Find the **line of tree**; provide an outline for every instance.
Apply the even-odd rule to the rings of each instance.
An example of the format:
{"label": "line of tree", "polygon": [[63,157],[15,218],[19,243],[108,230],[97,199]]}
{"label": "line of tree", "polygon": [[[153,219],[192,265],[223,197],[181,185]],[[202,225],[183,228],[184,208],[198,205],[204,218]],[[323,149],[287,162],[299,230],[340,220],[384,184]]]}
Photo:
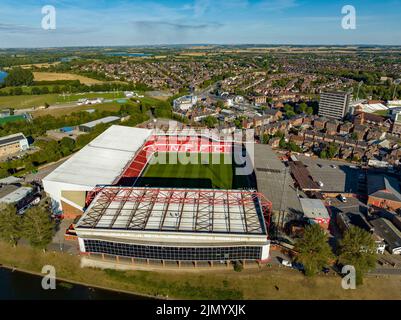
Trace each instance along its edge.
{"label": "line of tree", "polygon": [[[66,80],[68,81],[61,80],[53,82],[34,82],[32,77],[32,81],[13,80],[14,78],[10,80],[10,75],[8,75],[5,80],[5,85],[11,88],[5,88],[0,91],[0,96],[32,95],[39,95],[53,93],[53,94],[70,93],[102,92],[125,91],[151,91],[153,88],[143,83],[119,83],[115,82],[111,83],[96,84],[90,85],[81,84],[79,80]],[[27,87],[20,87],[22,86],[29,86]]]}
{"label": "line of tree", "polygon": [[342,238],[338,243],[337,248],[337,258],[334,254],[328,242],[328,235],[318,224],[314,224],[305,228],[304,236],[297,241],[294,249],[297,253],[295,260],[303,264],[306,276],[313,276],[320,272],[325,267],[332,265],[335,258],[339,267],[348,265],[354,267],[356,271],[356,285],[363,285],[363,278],[366,273],[374,268],[376,264],[376,245],[370,233],[358,227],[352,227],[345,232]]}

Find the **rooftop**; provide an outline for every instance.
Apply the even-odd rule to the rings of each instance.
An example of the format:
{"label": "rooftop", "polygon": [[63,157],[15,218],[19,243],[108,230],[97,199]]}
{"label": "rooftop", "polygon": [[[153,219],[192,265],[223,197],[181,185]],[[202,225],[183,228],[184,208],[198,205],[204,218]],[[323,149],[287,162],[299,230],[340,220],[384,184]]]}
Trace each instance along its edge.
{"label": "rooftop", "polygon": [[99,184],[112,184],[122,173],[127,164],[132,160],[136,153],[151,135],[151,130],[120,126],[113,125],[108,129],[42,180],[47,181],[51,181],[84,186],[88,186],[92,188]]}
{"label": "rooftop", "polygon": [[291,171],[291,173],[302,191],[318,191],[322,190],[318,183],[314,181],[309,171],[303,163],[299,161],[294,161],[296,162],[290,162],[289,164]]}
{"label": "rooftop", "polygon": [[196,190],[153,188],[130,188],[112,187],[110,188],[99,189],[93,200],[80,220],[77,224],[76,228],[129,230],[134,231],[152,231],[202,233],[225,233],[263,235],[267,234],[261,205],[270,205],[261,195],[254,192],[233,190],[227,191],[206,189]]}
{"label": "rooftop", "polygon": [[15,134],[3,137],[0,138],[0,146],[6,145],[18,142],[26,139],[24,135],[22,133],[19,133]]}
{"label": "rooftop", "polygon": [[257,182],[258,190],[267,196],[269,200],[271,200],[273,204],[273,210],[284,210],[288,212],[296,211],[300,211],[301,208],[296,190],[293,186],[293,182],[290,174],[283,162],[279,159],[277,155],[270,146],[261,144],[255,144],[255,154],[254,165]]}
{"label": "rooftop", "polygon": [[389,246],[391,250],[401,248],[401,234],[399,230],[388,220],[384,218],[380,218],[369,222],[374,226],[374,227],[377,234],[384,239]]}
{"label": "rooftop", "polygon": [[110,116],[108,117],[107,117],[90,122],[85,124],[81,124],[80,126],[82,126],[92,128],[96,126],[97,125],[105,123],[109,123],[120,120],[120,118],[116,116]]}
{"label": "rooftop", "polygon": [[10,204],[15,203],[21,200],[27,196],[33,189],[29,187],[21,187],[9,193],[1,198],[0,199],[0,203],[5,203]]}
{"label": "rooftop", "polygon": [[375,197],[382,198],[394,201],[401,201],[400,185],[399,181],[395,178],[389,176],[377,175],[368,175],[368,195]]}
{"label": "rooftop", "polygon": [[329,213],[327,209],[322,200],[316,199],[301,198],[300,201],[302,208],[305,217],[309,219],[329,219],[330,217]]}

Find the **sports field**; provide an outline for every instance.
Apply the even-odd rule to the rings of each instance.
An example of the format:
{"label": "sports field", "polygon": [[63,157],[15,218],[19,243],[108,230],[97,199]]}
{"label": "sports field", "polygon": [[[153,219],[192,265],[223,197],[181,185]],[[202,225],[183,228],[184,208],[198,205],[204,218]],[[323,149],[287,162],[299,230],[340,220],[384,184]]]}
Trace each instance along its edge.
{"label": "sports field", "polygon": [[232,189],[233,185],[233,168],[232,164],[225,164],[223,154],[210,155],[207,162],[207,158],[202,160],[198,153],[193,155],[197,160],[196,164],[191,163],[187,164],[180,163],[178,160],[177,164],[171,163],[171,159],[173,159],[174,154],[166,154],[167,164],[149,164],[145,170],[139,182],[140,185],[144,186],[148,185],[150,186],[188,188],[207,188],[228,189]]}

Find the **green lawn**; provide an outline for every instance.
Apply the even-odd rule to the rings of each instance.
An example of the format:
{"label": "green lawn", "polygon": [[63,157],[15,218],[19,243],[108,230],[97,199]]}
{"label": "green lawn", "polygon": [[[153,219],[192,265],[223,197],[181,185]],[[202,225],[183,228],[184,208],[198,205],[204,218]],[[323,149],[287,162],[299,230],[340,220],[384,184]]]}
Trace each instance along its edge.
{"label": "green lawn", "polygon": [[[233,168],[232,164],[224,164],[224,155],[209,155],[209,164],[203,164],[199,156],[200,155],[195,155],[198,164],[184,164],[177,160],[177,164],[170,164],[168,160],[167,164],[149,164],[144,173],[139,184],[143,186],[147,185],[164,187],[203,188],[231,189],[233,188]],[[213,164],[212,157],[219,160],[220,164]],[[171,159],[172,154],[168,154],[166,158],[167,160]],[[162,156],[159,153],[159,158]]]}
{"label": "green lawn", "polygon": [[44,103],[55,104],[59,99],[59,94],[47,94],[43,95],[31,95],[9,96],[0,96],[0,109],[5,108],[23,109],[24,108],[36,107],[44,105]]}
{"label": "green lawn", "polygon": [[26,121],[26,118],[25,120],[24,116],[19,115],[15,115],[13,116],[6,117],[4,118],[0,118],[0,125],[17,121]]}
{"label": "green lawn", "polygon": [[[120,92],[100,93],[93,92],[91,93],[76,93],[68,95],[59,94],[55,94],[31,95],[27,94],[14,96],[0,96],[0,110],[4,108],[10,108],[19,109],[43,106],[46,102],[51,105],[75,102],[82,98],[92,99],[96,98],[113,99],[111,100],[125,98],[124,92]],[[150,97],[139,98],[138,100],[151,105],[157,106],[166,102],[164,102]],[[143,93],[136,91],[140,94],[144,94]]]}

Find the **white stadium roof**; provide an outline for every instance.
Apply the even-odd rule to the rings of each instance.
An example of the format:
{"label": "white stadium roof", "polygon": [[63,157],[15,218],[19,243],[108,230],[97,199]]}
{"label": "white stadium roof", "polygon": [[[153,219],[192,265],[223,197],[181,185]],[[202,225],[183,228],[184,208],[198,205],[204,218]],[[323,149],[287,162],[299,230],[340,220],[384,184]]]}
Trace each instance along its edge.
{"label": "white stadium roof", "polygon": [[364,104],[362,105],[364,113],[365,112],[370,113],[375,113],[373,112],[388,110],[388,107],[380,103],[376,103],[374,104]]}
{"label": "white stadium roof", "polygon": [[113,125],[112,126],[64,163],[43,179],[44,185],[47,182],[59,182],[65,184],[84,186],[92,188],[100,184],[108,185],[113,183],[120,175],[125,167],[133,158],[136,153],[150,136],[152,132],[151,130]]}

